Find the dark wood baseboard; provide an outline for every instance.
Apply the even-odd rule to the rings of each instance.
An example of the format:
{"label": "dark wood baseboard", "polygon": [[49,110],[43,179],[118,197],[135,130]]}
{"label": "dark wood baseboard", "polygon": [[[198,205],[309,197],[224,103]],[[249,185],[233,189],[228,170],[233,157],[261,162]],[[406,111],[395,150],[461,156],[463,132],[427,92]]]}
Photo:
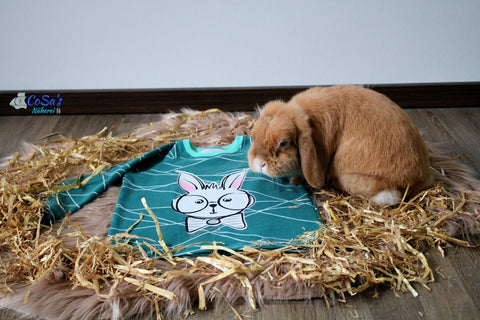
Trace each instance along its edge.
{"label": "dark wood baseboard", "polygon": [[[267,87],[233,88],[167,89],[104,90],[64,90],[0,91],[0,115],[30,115],[67,114],[107,114],[130,113],[157,113],[177,110],[184,107],[201,110],[211,108],[217,108],[227,111],[252,111],[268,101],[275,99],[287,100],[297,93],[308,87]],[[366,86],[386,95],[404,108],[480,107],[480,82],[456,83],[410,84],[378,85]],[[9,104],[15,98],[19,92],[25,92],[25,98],[26,108],[14,107]]]}

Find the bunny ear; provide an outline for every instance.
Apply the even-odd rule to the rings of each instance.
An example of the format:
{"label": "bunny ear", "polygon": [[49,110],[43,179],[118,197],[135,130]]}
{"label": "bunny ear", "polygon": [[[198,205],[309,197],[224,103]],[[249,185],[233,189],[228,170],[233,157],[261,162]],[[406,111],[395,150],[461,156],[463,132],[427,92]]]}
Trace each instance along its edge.
{"label": "bunny ear", "polygon": [[241,170],[243,171],[236,172],[226,176],[222,179],[221,186],[223,188],[230,188],[239,189],[242,185],[245,177],[247,173],[247,170]]}
{"label": "bunny ear", "polygon": [[185,172],[180,172],[179,176],[178,177],[178,184],[183,190],[187,192],[191,192],[200,189],[204,189],[205,187],[205,183],[198,177],[192,174]]}
{"label": "bunny ear", "polygon": [[320,168],[314,144],[311,137],[308,137],[300,135],[298,143],[299,147],[299,152],[301,160],[301,164],[302,172],[306,180],[310,186],[317,188],[321,188],[324,184],[325,177],[321,168]]}
{"label": "bunny ear", "polygon": [[325,182],[325,176],[319,158],[318,158],[315,144],[313,140],[311,127],[309,123],[309,116],[305,114],[301,116],[298,116],[295,120],[298,132],[298,146],[300,157],[302,172],[309,185],[315,188],[321,188]]}

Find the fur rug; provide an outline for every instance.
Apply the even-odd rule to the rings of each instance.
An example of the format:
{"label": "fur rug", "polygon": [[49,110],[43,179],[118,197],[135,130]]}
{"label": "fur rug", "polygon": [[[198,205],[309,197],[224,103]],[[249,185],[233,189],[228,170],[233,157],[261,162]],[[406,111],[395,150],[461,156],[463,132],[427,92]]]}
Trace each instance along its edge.
{"label": "fur rug", "polygon": [[[244,302],[255,308],[267,300],[284,299],[308,299],[322,297],[328,300],[333,294],[344,298],[345,293],[355,293],[377,285],[387,285],[417,294],[411,283],[426,285],[434,279],[422,250],[427,245],[437,246],[451,243],[469,245],[462,237],[480,233],[480,184],[470,170],[456,161],[431,151],[431,162],[437,185],[411,200],[394,207],[380,208],[363,199],[340,194],[334,190],[324,190],[313,195],[327,225],[319,232],[316,243],[302,253],[288,253],[292,249],[265,251],[249,248],[240,253],[226,253],[214,248],[211,255],[205,258],[142,260],[137,256],[122,267],[99,262],[92,263],[92,277],[77,273],[79,258],[64,259],[53,268],[45,272],[27,270],[22,278],[8,277],[6,269],[0,269],[0,279],[4,286],[5,297],[0,301],[0,307],[16,310],[26,316],[50,319],[150,319],[161,314],[167,318],[179,318],[200,306]],[[182,114],[168,114],[159,122],[141,127],[130,136],[119,138],[143,143],[143,147],[150,149],[169,141],[190,138],[194,144],[200,146],[228,144],[238,135],[249,135],[255,118],[247,114],[229,114],[216,111],[200,113],[185,109]],[[71,255],[90,245],[103,246],[120,188],[116,186],[110,188],[96,200],[71,216],[39,235],[36,245],[56,237],[60,252]],[[41,152],[38,146],[26,145],[22,156],[18,156],[15,161],[25,163],[35,161],[36,155],[48,149],[65,148],[71,140],[63,139],[43,147]],[[0,248],[0,263],[7,265],[16,259],[11,248],[2,244]],[[157,276],[158,282],[142,281],[142,276],[133,271]],[[69,175],[74,176],[84,171],[84,165],[73,165]],[[417,266],[413,275],[408,275],[409,266],[403,266],[401,261],[408,261]],[[154,286],[173,294],[175,299],[157,292],[147,285]],[[127,260],[128,254],[118,251],[122,257],[114,261]],[[375,232],[367,232],[364,228],[375,224]],[[5,161],[5,176],[12,164]],[[397,269],[398,275],[387,278],[392,271]],[[126,159],[119,157],[111,165]],[[398,261],[391,259],[394,255],[399,257]],[[4,232],[6,225],[2,225],[0,231]],[[94,140],[85,136],[84,141]],[[104,132],[96,137],[105,137]],[[362,268],[369,272],[361,273]]]}

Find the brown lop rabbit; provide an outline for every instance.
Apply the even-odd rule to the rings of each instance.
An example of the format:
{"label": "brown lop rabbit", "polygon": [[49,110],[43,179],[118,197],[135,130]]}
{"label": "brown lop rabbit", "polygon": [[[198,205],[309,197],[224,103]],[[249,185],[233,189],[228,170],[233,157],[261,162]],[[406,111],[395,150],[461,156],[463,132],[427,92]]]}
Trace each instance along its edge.
{"label": "brown lop rabbit", "polygon": [[309,185],[315,188],[322,188],[326,183],[332,185],[347,193],[364,196],[379,204],[388,205],[400,201],[407,190],[407,196],[413,195],[430,185],[433,181],[430,170],[428,150],[419,132],[407,114],[396,104],[385,96],[372,90],[355,86],[345,85],[330,87],[315,87],[299,93],[286,103],[278,100],[266,104],[254,126],[253,133],[253,142],[248,154],[249,164],[252,170],[273,177],[291,177],[293,182],[301,181],[298,177],[303,177]]}

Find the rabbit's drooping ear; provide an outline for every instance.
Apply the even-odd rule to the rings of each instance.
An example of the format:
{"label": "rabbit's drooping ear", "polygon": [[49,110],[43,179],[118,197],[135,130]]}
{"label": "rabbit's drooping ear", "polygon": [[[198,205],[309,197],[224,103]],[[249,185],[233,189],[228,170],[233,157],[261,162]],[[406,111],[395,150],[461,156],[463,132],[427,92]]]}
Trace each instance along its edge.
{"label": "rabbit's drooping ear", "polygon": [[302,109],[302,113],[298,115],[295,119],[298,135],[298,147],[300,158],[302,172],[306,181],[307,181],[309,185],[315,188],[321,188],[325,183],[325,176],[318,157],[315,144],[312,135],[313,132],[310,125],[308,116]]}
{"label": "rabbit's drooping ear", "polygon": [[222,179],[221,186],[223,188],[230,188],[239,189],[243,183],[245,177],[247,172],[246,170],[241,170],[243,171],[236,172],[226,176]]}
{"label": "rabbit's drooping ear", "polygon": [[205,189],[205,183],[198,177],[192,174],[185,172],[180,172],[179,176],[178,177],[178,184],[183,190],[187,192],[191,192],[200,189]]}

